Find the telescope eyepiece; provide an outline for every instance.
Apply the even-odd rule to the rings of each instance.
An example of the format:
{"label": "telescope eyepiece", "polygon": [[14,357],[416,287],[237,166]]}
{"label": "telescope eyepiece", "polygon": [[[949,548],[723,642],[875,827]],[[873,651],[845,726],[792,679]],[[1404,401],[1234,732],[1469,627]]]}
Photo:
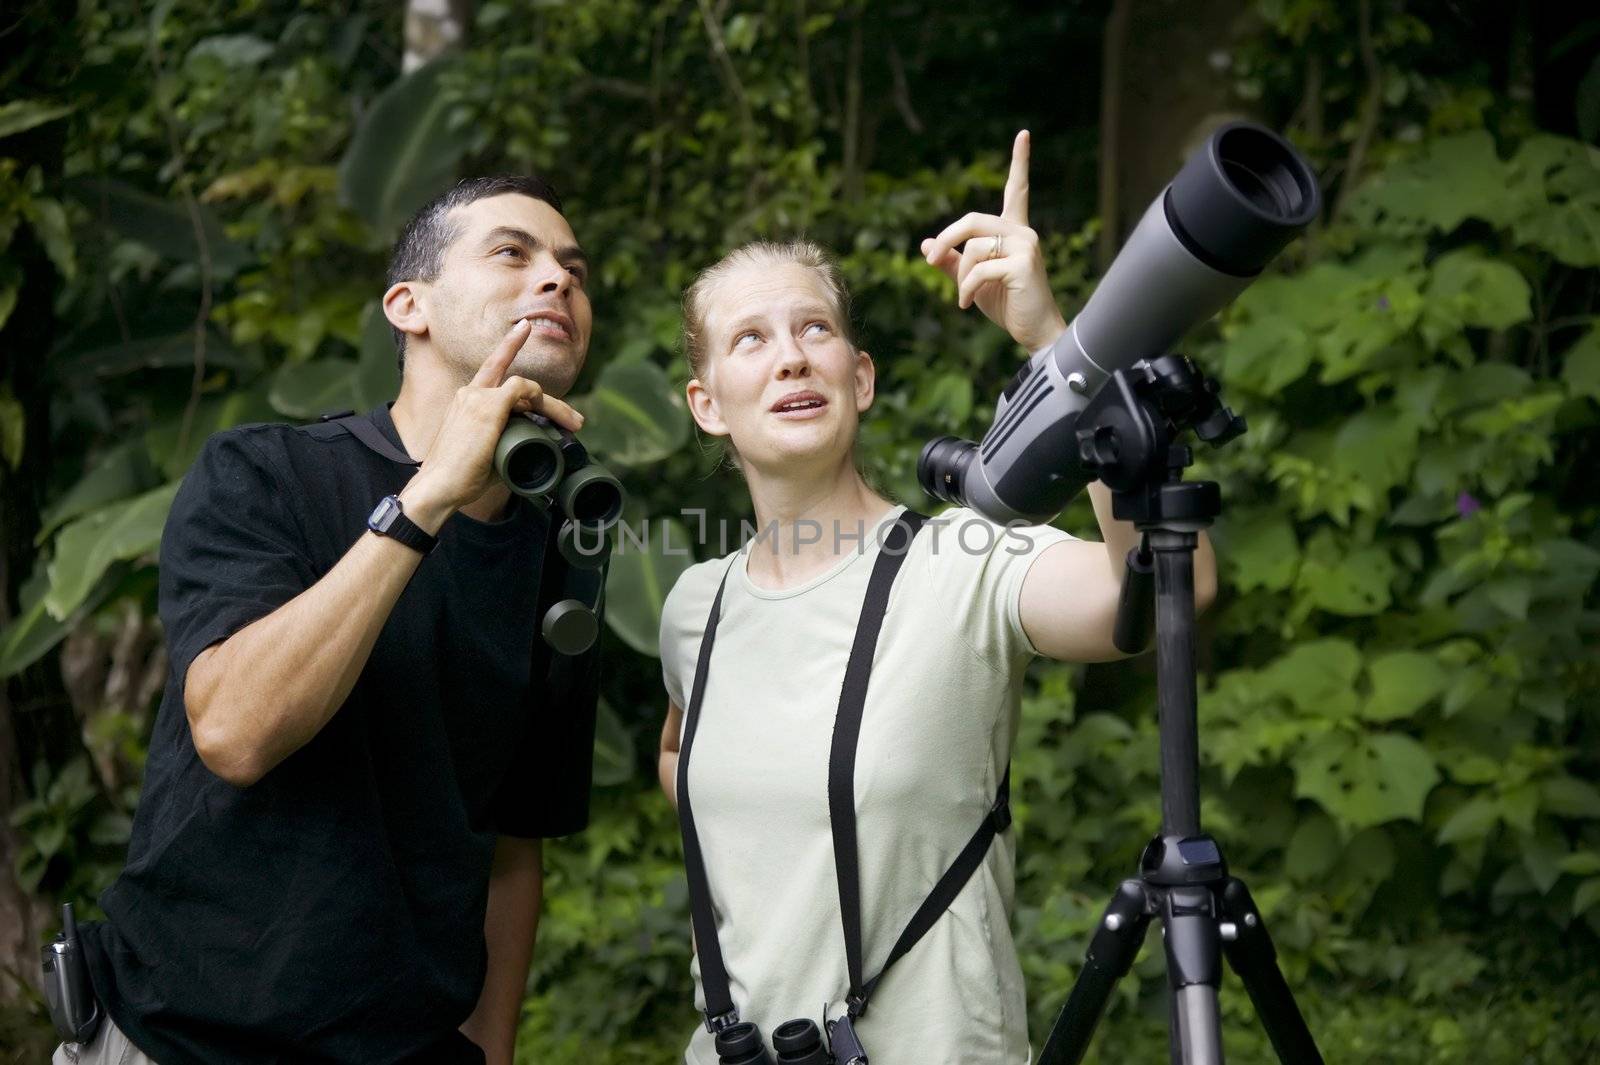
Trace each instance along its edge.
{"label": "telescope eyepiece", "polygon": [[926,494],[941,501],[963,505],[962,489],[966,472],[978,452],[976,443],[945,435],[929,441],[920,453],[917,470],[919,483]]}

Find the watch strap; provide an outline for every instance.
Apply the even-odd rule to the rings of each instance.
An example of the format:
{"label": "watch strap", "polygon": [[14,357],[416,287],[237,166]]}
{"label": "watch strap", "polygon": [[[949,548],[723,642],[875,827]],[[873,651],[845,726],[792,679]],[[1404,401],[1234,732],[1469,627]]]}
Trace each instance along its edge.
{"label": "watch strap", "polygon": [[425,555],[429,554],[438,546],[438,537],[428,533],[405,515],[398,497],[392,495],[384,498],[368,519],[368,528],[376,534],[386,536]]}

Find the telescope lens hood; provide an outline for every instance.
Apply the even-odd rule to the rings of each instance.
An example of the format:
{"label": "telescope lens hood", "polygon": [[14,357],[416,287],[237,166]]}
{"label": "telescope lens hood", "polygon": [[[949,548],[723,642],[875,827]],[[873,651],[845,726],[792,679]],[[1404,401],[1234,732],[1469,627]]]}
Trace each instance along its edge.
{"label": "telescope lens hood", "polygon": [[1193,154],[1173,180],[1162,199],[1165,215],[1176,236],[1195,257],[1219,272],[1238,277],[1254,277],[1320,212],[1321,194],[1310,164],[1288,141],[1271,130],[1253,123],[1234,122],[1223,125]]}

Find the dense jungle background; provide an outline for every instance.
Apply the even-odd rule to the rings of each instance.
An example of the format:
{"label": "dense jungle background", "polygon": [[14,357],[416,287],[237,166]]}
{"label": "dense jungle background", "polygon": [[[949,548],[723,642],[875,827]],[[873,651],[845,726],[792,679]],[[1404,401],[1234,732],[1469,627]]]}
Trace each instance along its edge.
{"label": "dense jungle background", "polygon": [[[389,243],[412,208],[460,174],[533,170],[554,181],[594,262],[595,346],[577,393],[589,446],[624,473],[635,512],[689,544],[682,507],[748,517],[743,489],[686,418],[677,297],[693,272],[742,239],[805,233],[840,252],[881,384],[860,450],[873,475],[903,501],[924,507],[913,464],[929,435],[980,433],[1021,353],[917,256],[917,242],[967,210],[997,211],[1013,131],[1034,131],[1033,212],[1066,314],[1080,305],[1144,207],[1216,122],[1243,114],[1284,130],[1315,161],[1327,196],[1322,219],[1242,299],[1187,344],[1252,428],[1195,471],[1223,483],[1222,594],[1201,632],[1204,814],[1263,907],[1289,977],[1330,1061],[1565,1062],[1600,1059],[1600,685],[1595,594],[1600,565],[1600,14],[1591,5],[1460,0],[999,0],[979,5],[850,0],[415,0],[10,2],[0,13],[0,677],[0,1043],[5,1061],[44,1061],[52,1043],[36,986],[37,956],[65,899],[87,914],[122,862],[151,718],[168,673],[155,606],[155,550],[172,493],[207,434],[234,424],[376,405],[398,387],[392,344],[376,307]],[[519,1061],[671,1062],[695,1025],[678,832],[652,769],[662,710],[655,613],[685,559],[656,551],[619,557],[611,575],[593,827],[547,847],[547,902],[521,1024]],[[1020,831],[1017,930],[1038,1045],[1072,983],[1093,921],[1159,820],[1152,662],[1034,667],[1014,773]],[[1154,935],[1101,1030],[1099,1061],[1163,1059],[1163,966]],[[1272,1060],[1243,991],[1231,976],[1224,994],[1232,1061]],[[1059,524],[1095,536],[1084,499]]]}

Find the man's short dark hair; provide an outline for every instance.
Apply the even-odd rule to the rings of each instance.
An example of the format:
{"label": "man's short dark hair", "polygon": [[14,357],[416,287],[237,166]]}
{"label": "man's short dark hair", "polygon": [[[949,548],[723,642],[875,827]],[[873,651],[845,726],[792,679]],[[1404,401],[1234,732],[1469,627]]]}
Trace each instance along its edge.
{"label": "man's short dark hair", "polygon": [[[454,210],[483,199],[504,194],[519,194],[548,203],[558,212],[564,211],[559,196],[546,181],[530,175],[502,175],[464,179],[426,204],[415,213],[401,232],[392,251],[385,288],[402,281],[434,281],[441,273],[445,252],[459,235],[459,227],[448,218]],[[407,334],[391,326],[395,340],[399,364],[403,372]]]}

